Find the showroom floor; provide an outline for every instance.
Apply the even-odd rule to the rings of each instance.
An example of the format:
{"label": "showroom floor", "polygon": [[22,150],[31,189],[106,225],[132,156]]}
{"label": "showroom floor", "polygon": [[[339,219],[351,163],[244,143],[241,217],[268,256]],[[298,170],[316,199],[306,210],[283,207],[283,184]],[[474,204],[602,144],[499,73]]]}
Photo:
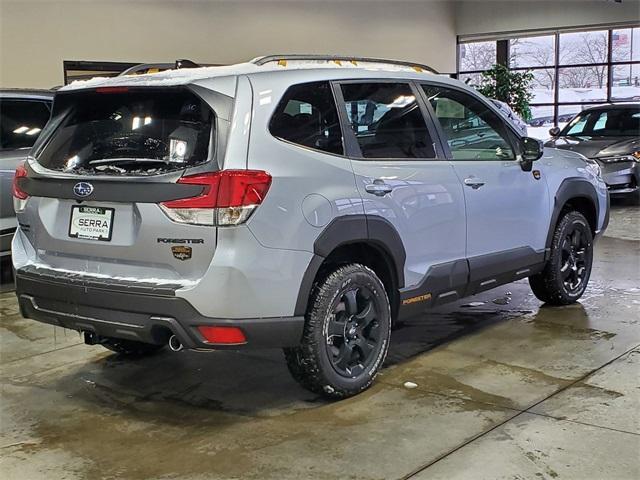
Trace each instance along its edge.
{"label": "showroom floor", "polygon": [[[12,292],[0,293],[1,416],[0,465],[3,479],[73,479],[336,478],[391,479],[395,478],[624,479],[640,478],[640,208],[618,204],[612,208],[611,226],[597,246],[592,282],[581,304],[564,308],[542,308],[523,281],[444,307],[395,331],[387,366],[372,389],[356,398],[330,404],[299,388],[289,376],[279,351],[243,353],[162,353],[142,361],[125,361],[101,348],[82,345],[77,334],[21,319]],[[407,389],[404,382],[414,382],[418,388]]]}

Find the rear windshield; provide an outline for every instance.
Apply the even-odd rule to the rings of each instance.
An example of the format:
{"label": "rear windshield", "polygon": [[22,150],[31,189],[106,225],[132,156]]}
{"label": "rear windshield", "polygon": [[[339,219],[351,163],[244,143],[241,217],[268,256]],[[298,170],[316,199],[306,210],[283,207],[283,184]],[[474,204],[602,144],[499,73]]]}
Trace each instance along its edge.
{"label": "rear windshield", "polygon": [[87,174],[153,174],[190,167],[207,161],[214,122],[213,112],[205,102],[185,88],[130,90],[126,88],[113,87],[84,93],[61,94],[57,97],[54,107],[53,131],[36,153],[37,162],[48,169]]}

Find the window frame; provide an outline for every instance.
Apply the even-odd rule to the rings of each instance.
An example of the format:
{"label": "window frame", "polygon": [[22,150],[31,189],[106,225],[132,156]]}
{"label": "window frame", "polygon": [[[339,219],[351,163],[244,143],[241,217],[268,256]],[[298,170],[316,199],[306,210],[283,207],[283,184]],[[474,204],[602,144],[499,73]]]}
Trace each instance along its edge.
{"label": "window frame", "polygon": [[[551,107],[553,111],[553,126],[559,126],[560,108],[566,106],[579,106],[583,109],[604,104],[616,104],[633,102],[633,100],[622,100],[613,98],[612,93],[614,68],[620,66],[629,66],[640,65],[640,60],[613,60],[613,31],[640,28],[640,23],[633,22],[622,24],[613,24],[579,28],[570,28],[550,30],[528,30],[509,32],[493,38],[462,39],[458,37],[456,53],[456,78],[464,74],[479,74],[484,70],[461,70],[460,45],[470,43],[493,41],[497,43],[497,50],[496,63],[505,65],[511,71],[537,71],[549,69],[554,70],[553,95],[553,102],[531,102],[530,107]],[[560,69],[577,67],[605,67],[607,75],[606,88],[606,98],[601,100],[581,101],[560,101]],[[569,33],[587,33],[589,32],[606,32],[607,38],[607,53],[605,62],[585,63],[560,63],[560,36]],[[525,67],[511,67],[508,62],[511,38],[528,38],[537,36],[554,36],[554,60],[553,65]],[[507,54],[504,59],[500,58],[500,49],[501,45]]]}
{"label": "window frame", "polygon": [[0,97],[1,102],[10,101],[20,102],[39,103],[43,103],[49,112],[49,118],[38,135],[34,140],[34,142],[31,146],[14,148],[10,147],[4,147],[3,143],[0,140],[0,151],[5,152],[5,151],[22,150],[29,150],[34,147],[37,143],[38,139],[42,134],[44,128],[51,118],[52,111],[52,107],[53,99],[49,100],[44,98],[34,97],[23,97],[5,96]]}
{"label": "window frame", "polygon": [[[442,145],[446,156],[449,161],[479,162],[483,161],[498,162],[515,162],[520,163],[522,154],[521,138],[523,138],[511,123],[507,121],[495,106],[490,102],[485,101],[485,99],[475,92],[453,85],[447,83],[430,80],[420,81],[416,82],[419,87],[420,93],[426,106],[429,110],[430,114],[434,121]],[[444,88],[459,92],[470,96],[490,110],[506,128],[507,140],[514,153],[514,159],[454,159],[448,143],[447,137],[429,101],[426,93],[422,87],[424,85],[439,88]]]}
{"label": "window frame", "polygon": [[[341,79],[331,81],[332,86],[338,107],[338,114],[342,129],[344,146],[346,155],[350,160],[357,161],[386,162],[446,161],[448,158],[435,122],[430,110],[424,102],[424,98],[415,80],[404,78],[368,78]],[[370,158],[362,156],[360,147],[344,106],[345,102],[341,87],[348,84],[366,84],[375,83],[381,84],[386,83],[400,83],[408,85],[415,97],[434,147],[435,157],[406,158],[388,157]]]}

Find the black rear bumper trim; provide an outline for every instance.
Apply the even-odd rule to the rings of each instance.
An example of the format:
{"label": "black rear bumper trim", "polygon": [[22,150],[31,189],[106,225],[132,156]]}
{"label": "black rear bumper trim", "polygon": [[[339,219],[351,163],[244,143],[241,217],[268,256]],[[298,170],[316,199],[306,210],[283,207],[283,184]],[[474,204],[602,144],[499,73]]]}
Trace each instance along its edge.
{"label": "black rear bumper trim", "polygon": [[[170,335],[175,335],[187,349],[239,349],[292,347],[300,344],[305,317],[250,318],[238,319],[214,318],[203,316],[185,299],[173,296],[143,294],[54,282],[24,274],[19,269],[16,273],[16,293],[22,315],[27,318],[73,330],[91,332],[100,337],[114,337],[156,344],[166,343]],[[241,328],[248,342],[241,345],[213,345],[206,342],[197,329],[200,325],[215,326],[231,326]]]}

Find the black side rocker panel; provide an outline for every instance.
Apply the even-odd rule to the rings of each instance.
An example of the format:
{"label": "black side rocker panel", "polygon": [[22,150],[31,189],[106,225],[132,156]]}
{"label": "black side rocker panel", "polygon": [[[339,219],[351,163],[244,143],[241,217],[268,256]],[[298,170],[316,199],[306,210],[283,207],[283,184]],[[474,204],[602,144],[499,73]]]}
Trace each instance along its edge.
{"label": "black side rocker panel", "polygon": [[404,319],[417,315],[429,308],[460,299],[465,296],[465,292],[469,277],[469,265],[466,258],[431,266],[421,281],[417,285],[400,290],[400,304],[399,317]]}
{"label": "black side rocker panel", "polygon": [[406,259],[406,253],[401,239],[394,226],[387,220],[381,217],[361,214],[338,217],[332,220],[326,227],[314,243],[314,255],[303,277],[297,299],[294,315],[300,316],[305,314],[313,282],[325,258],[329,256],[333,250],[341,246],[359,242],[368,243],[385,252],[392,258],[398,286],[401,289],[404,285],[404,267]]}
{"label": "black side rocker panel", "polygon": [[400,290],[401,300],[399,316],[402,320],[419,314],[430,308],[454,301],[536,274],[544,267],[545,259],[545,251],[537,252],[528,247],[519,247],[511,250],[463,259],[436,265],[430,267],[421,282],[416,286]]}

